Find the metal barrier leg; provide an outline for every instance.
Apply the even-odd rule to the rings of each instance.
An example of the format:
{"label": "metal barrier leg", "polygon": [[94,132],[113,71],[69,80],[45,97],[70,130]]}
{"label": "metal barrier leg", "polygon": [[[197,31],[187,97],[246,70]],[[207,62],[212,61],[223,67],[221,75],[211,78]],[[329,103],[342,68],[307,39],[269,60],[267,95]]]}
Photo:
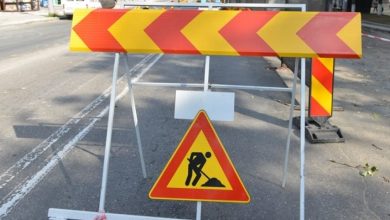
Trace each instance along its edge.
{"label": "metal barrier leg", "polygon": [[298,72],[299,60],[299,58],[296,58],[295,63],[294,71],[293,86],[291,94],[291,102],[289,118],[288,131],[288,136],[286,146],[285,158],[284,165],[283,176],[282,187],[284,188],[285,186],[287,177],[288,161],[290,147],[292,130],[293,114],[295,105],[296,85]]}
{"label": "metal barrier leg", "polygon": [[208,91],[209,85],[209,74],[210,60],[210,56],[206,56],[205,60],[204,75],[204,91]]}
{"label": "metal barrier leg", "polygon": [[306,104],[305,85],[306,72],[305,74],[306,66],[306,59],[302,57],[301,62],[301,79],[300,83],[301,87],[301,93],[300,102],[301,106],[300,113],[300,220],[304,220],[305,216],[305,183],[304,176],[305,154],[305,108]]}
{"label": "metal barrier leg", "polygon": [[202,204],[199,200],[197,203],[196,219],[197,220],[201,220],[201,208]]}
{"label": "metal barrier leg", "polygon": [[131,105],[133,117],[134,125],[136,133],[136,136],[139,154],[141,163],[141,167],[144,179],[145,178],[147,178],[146,166],[145,164],[141,139],[140,134],[138,123],[138,120],[136,108],[134,94],[132,85],[131,80],[130,70],[127,53],[126,55],[125,53],[123,57],[125,61],[126,75],[129,91]]}
{"label": "metal barrier leg", "polygon": [[119,57],[120,59],[119,53],[115,53],[115,60],[113,70],[112,84],[110,100],[109,112],[107,130],[104,159],[103,167],[102,182],[101,189],[99,206],[99,210],[100,212],[104,212],[105,206],[105,201],[107,184],[107,180],[109,165],[110,154],[111,146],[112,132],[115,107],[116,90],[117,74],[118,76]]}

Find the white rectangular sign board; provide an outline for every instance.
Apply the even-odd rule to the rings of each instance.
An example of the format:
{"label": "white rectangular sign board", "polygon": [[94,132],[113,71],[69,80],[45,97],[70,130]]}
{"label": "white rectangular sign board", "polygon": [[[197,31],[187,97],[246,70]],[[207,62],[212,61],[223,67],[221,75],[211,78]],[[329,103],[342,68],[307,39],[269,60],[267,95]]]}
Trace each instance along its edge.
{"label": "white rectangular sign board", "polygon": [[231,92],[222,92],[200,91],[192,91],[176,90],[175,106],[175,110],[174,119],[186,119],[193,120],[197,113],[202,109],[206,111],[211,120],[222,121],[234,121],[234,100],[235,94]]}

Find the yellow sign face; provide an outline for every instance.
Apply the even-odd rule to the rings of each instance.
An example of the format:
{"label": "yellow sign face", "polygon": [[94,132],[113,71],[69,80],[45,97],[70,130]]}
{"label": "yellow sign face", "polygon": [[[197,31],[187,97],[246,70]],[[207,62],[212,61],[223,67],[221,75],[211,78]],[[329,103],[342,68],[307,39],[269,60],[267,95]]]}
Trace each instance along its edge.
{"label": "yellow sign face", "polygon": [[[232,189],[229,182],[222,169],[221,166],[216,158],[214,153],[203,132],[201,131],[196,138],[190,149],[186,155],[187,160],[183,160],[176,171],[168,185],[169,188],[191,188],[200,189],[209,188],[225,190],[230,190]],[[190,159],[192,154],[195,161],[197,157],[203,157],[199,154],[203,154],[206,159],[204,165],[201,170],[204,174],[200,173],[200,179],[195,182],[196,176],[196,172],[191,170],[192,174],[189,174]],[[221,182],[224,187],[217,187],[209,186],[208,187],[206,183],[210,180],[206,176],[215,178]],[[189,177],[187,176],[191,175],[191,180],[185,181]],[[206,155],[210,155],[209,159]],[[211,154],[207,154],[208,151]]]}

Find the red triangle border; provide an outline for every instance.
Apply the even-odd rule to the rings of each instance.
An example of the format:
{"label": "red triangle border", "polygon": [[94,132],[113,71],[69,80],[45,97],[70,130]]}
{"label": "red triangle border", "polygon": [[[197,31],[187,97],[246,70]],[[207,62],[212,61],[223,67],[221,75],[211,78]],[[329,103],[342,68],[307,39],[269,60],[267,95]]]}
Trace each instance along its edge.
{"label": "red triangle border", "polygon": [[[149,193],[149,197],[152,199],[177,200],[204,201],[224,202],[241,203],[249,203],[250,197],[243,184],[222,144],[204,110],[202,110],[197,115],[167,164]],[[170,181],[197,137],[200,131],[203,131],[221,167],[230,183],[232,190],[210,189],[211,188],[203,189],[169,188],[167,187]]]}

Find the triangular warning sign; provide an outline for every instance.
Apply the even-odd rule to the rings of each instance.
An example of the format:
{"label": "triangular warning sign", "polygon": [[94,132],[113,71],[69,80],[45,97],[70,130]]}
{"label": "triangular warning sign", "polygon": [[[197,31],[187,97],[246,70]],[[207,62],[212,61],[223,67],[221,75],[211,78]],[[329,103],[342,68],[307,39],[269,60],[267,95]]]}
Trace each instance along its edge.
{"label": "triangular warning sign", "polygon": [[159,177],[149,193],[149,197],[153,199],[178,200],[203,201],[228,202],[248,203],[250,198],[240,178],[213,127],[205,111],[201,110],[197,115],[170,159]]}

